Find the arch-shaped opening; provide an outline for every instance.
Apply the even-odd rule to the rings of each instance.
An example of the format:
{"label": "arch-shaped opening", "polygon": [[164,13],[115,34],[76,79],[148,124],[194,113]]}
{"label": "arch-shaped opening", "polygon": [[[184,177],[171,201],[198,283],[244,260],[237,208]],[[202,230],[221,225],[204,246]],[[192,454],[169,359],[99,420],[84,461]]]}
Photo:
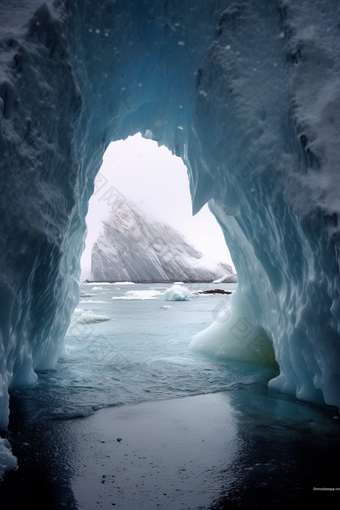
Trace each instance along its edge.
{"label": "arch-shaped opening", "polygon": [[[81,281],[95,278],[91,274],[91,253],[93,245],[103,231],[103,221],[108,221],[111,208],[117,206],[121,203],[127,202],[133,204],[143,214],[152,220],[170,226],[175,229],[197,249],[207,256],[217,261],[226,263],[234,267],[220,227],[206,205],[193,217],[192,212],[192,207],[186,168],[181,159],[172,155],[165,147],[158,147],[156,142],[142,138],[139,134],[124,141],[111,143],[103,156],[103,163],[96,178],[94,193],[90,199],[88,212],[86,217],[87,229],[86,245],[81,260]],[[174,280],[179,280],[183,276],[178,274]],[[216,274],[213,280],[225,275]]]}

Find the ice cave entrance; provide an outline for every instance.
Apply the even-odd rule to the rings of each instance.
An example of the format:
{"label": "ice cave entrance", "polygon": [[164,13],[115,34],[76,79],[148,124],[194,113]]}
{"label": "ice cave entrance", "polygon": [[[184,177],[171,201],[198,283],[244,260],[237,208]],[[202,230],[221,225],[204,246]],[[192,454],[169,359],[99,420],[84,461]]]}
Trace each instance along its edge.
{"label": "ice cave entrance", "polygon": [[90,277],[91,257],[92,247],[103,227],[102,222],[108,219],[112,201],[118,196],[136,204],[144,214],[158,221],[169,224],[187,238],[190,243],[203,253],[216,259],[234,266],[221,229],[215,218],[209,210],[207,205],[196,215],[192,216],[190,192],[186,168],[181,158],[174,156],[165,146],[159,147],[156,142],[144,138],[139,134],[122,141],[111,143],[104,154],[103,163],[97,176],[94,193],[90,200],[88,213],[86,218],[87,226],[86,246],[81,261],[82,272],[80,277],[82,281]]}

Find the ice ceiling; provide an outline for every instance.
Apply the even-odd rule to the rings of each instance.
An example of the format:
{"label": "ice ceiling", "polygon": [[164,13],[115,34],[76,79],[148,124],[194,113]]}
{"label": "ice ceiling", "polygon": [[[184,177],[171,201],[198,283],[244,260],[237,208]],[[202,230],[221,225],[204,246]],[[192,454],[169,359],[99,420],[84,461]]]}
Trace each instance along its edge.
{"label": "ice ceiling", "polygon": [[216,354],[227,352],[232,329],[237,324],[242,334],[238,342],[248,341],[261,326],[272,341],[281,373],[269,386],[296,394],[301,399],[326,402],[340,407],[339,210],[340,173],[339,158],[340,108],[339,1],[305,0],[224,0],[166,1],[162,0],[28,1],[7,0],[0,8],[0,180],[1,208],[0,263],[0,429],[8,424],[8,386],[34,382],[35,370],[54,366],[72,313],[78,299],[79,262],[84,243],[87,206],[107,144],[139,132],[182,157],[188,169],[194,213],[207,202],[222,228],[238,274],[239,286],[231,301],[231,319],[199,340],[201,350],[217,334]]}

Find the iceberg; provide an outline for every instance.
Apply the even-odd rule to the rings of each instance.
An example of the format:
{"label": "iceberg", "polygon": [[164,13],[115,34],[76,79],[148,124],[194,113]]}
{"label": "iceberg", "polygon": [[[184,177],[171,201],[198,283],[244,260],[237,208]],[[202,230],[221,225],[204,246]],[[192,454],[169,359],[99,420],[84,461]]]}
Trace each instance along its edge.
{"label": "iceberg", "polygon": [[[122,1],[7,0],[1,4],[0,15],[0,333],[0,429],[7,428],[9,413],[8,388],[36,381],[35,370],[53,367],[63,347],[63,340],[79,298],[80,259],[86,233],[85,218],[95,179],[108,143],[139,133],[158,142],[183,159],[187,169],[194,214],[207,202],[222,229],[238,274],[238,287],[230,300],[230,315],[223,325],[226,333],[218,337],[218,350],[228,352],[238,326],[245,336],[249,327],[255,340],[260,327],[272,345],[281,374],[269,383],[272,388],[295,394],[300,399],[340,406],[340,300],[339,263],[340,243],[339,216],[340,44],[336,0],[258,0],[243,2],[236,0],[186,2],[151,0],[147,2]],[[96,190],[111,207],[119,194],[114,187]]]}
{"label": "iceberg", "polygon": [[186,301],[191,299],[191,292],[185,286],[177,285],[173,285],[172,287],[166,290],[164,295],[166,301]]}
{"label": "iceberg", "polygon": [[[75,315],[76,319],[72,323],[72,325],[77,324],[90,324],[99,322],[108,321],[110,320],[110,318],[104,315],[94,314],[92,310],[84,311],[80,311],[80,309],[76,309],[77,313]],[[89,302],[95,303],[95,301],[86,301]],[[100,304],[100,301],[96,301],[99,302]]]}
{"label": "iceberg", "polygon": [[112,207],[108,221],[104,222],[104,231],[98,238],[92,249],[91,272],[91,279],[95,281],[106,281],[123,282],[127,280],[131,280],[136,283],[151,282],[173,282],[181,279],[186,282],[210,282],[227,273],[231,278],[235,278],[232,268],[229,264],[215,261],[211,257],[204,255],[190,244],[180,233],[170,226],[156,221],[142,213],[136,205],[126,200],[117,200]]}

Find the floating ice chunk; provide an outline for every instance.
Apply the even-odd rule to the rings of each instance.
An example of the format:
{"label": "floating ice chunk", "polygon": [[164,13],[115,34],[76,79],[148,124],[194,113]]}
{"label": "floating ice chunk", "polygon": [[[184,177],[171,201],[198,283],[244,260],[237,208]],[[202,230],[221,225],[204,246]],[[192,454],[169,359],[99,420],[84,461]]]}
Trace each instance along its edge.
{"label": "floating ice chunk", "polygon": [[165,299],[168,301],[183,301],[190,300],[191,298],[191,294],[189,290],[185,287],[179,286],[181,285],[174,284],[172,287],[165,292]]}
{"label": "floating ice chunk", "polygon": [[125,281],[127,282],[116,282],[112,284],[114,285],[135,285],[135,283],[130,281]]}
{"label": "floating ice chunk", "polygon": [[140,300],[153,299],[157,299],[158,296],[163,295],[163,293],[157,290],[141,290],[139,291],[130,291],[126,292],[125,296],[113,296],[112,299],[114,300],[121,299]]}
{"label": "floating ice chunk", "polygon": [[103,290],[103,288],[99,286],[96,287],[96,286],[91,289],[93,290]]}
{"label": "floating ice chunk", "polygon": [[160,309],[172,309],[172,306],[168,305],[163,305],[165,306],[161,306]]}
{"label": "floating ice chunk", "polygon": [[83,313],[77,318],[76,323],[85,324],[95,323],[98,322],[108,321],[111,319],[107,316],[94,314],[92,310],[90,310]]}
{"label": "floating ice chunk", "polygon": [[[97,282],[100,283],[100,286],[107,285],[105,286],[112,285],[112,284],[111,282],[99,281],[101,282]],[[92,284],[96,282],[93,282],[88,284],[90,284],[94,285]]]}
{"label": "floating ice chunk", "polygon": [[80,316],[86,311],[80,308],[75,308],[74,313],[73,311],[73,316]]}
{"label": "floating ice chunk", "polygon": [[101,300],[82,300],[81,299],[80,304],[89,303],[97,303],[101,304],[106,303],[109,301]]}

